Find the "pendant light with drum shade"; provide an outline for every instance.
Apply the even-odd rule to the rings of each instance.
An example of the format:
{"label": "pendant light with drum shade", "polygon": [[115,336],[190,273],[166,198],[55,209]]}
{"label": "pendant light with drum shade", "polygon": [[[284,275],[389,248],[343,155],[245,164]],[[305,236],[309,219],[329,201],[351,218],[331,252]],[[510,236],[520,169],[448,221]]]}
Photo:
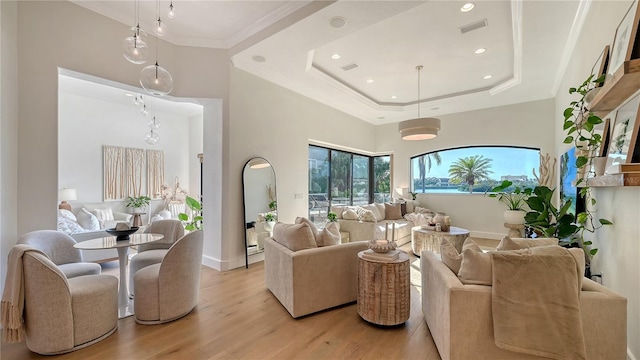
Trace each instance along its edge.
{"label": "pendant light with drum shade", "polygon": [[[149,65],[143,68],[140,73],[140,84],[148,93],[158,96],[168,95],[172,90],[173,86],[173,82],[171,74],[165,69],[158,64],[158,34],[156,31],[156,61],[154,65]],[[158,14],[158,19],[160,22],[160,18]]]}
{"label": "pendant light with drum shade", "polygon": [[417,103],[418,111],[418,117],[414,119],[403,121],[398,124],[398,129],[403,140],[424,140],[436,138],[440,127],[440,119],[434,118],[420,118],[420,72],[424,66],[419,65],[415,68],[418,72],[418,99]]}
{"label": "pendant light with drum shade", "polygon": [[143,64],[147,61],[148,55],[148,47],[145,41],[142,40],[142,36],[147,34],[141,29],[139,22],[139,5],[138,0],[136,0],[134,13],[135,21],[135,25],[131,29],[133,32],[133,36],[127,37],[123,42],[123,56],[130,62],[134,64]]}

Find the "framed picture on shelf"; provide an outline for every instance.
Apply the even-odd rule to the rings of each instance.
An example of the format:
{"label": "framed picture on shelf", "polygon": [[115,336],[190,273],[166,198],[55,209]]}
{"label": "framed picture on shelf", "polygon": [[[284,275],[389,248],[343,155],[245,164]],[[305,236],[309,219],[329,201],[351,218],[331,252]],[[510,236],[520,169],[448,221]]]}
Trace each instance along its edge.
{"label": "framed picture on shelf", "polygon": [[[609,146],[610,140],[610,117],[607,117],[604,121],[603,123],[604,125],[601,136],[602,141],[600,146],[598,150],[597,151],[599,157],[606,157]],[[614,111],[613,116],[615,119],[615,113]]]}
{"label": "framed picture on shelf", "polygon": [[[609,61],[609,45],[606,45],[593,66],[591,70],[591,74],[593,75],[593,80],[597,79],[601,76],[606,74]],[[597,88],[603,86],[604,81],[597,84]]]}
{"label": "framed picture on shelf", "polygon": [[628,163],[635,163],[640,162],[640,146],[636,146],[640,121],[638,117],[640,104],[640,94],[638,94],[630,99],[617,110],[614,123],[611,132],[608,151],[607,168],[612,165]]}
{"label": "framed picture on shelf", "polygon": [[610,61],[607,72],[607,77],[611,76],[622,66],[624,62],[632,59],[632,52],[637,57],[640,50],[640,41],[636,41],[638,33],[638,24],[640,20],[640,13],[638,5],[638,0],[634,0],[616,30],[613,44],[611,50]]}

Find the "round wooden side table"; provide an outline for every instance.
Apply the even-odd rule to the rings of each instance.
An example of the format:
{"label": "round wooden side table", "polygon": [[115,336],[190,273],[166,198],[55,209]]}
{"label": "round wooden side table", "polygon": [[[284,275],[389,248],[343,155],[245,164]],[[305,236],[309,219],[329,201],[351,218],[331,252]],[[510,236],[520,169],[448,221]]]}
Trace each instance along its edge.
{"label": "round wooden side table", "polygon": [[408,320],[410,313],[410,271],[409,256],[401,250],[397,261],[383,261],[370,259],[362,256],[365,251],[360,251],[358,255],[358,282],[357,313],[365,320],[373,324],[389,326],[401,324]]}
{"label": "round wooden side table", "polygon": [[448,240],[461,254],[462,250],[462,246],[464,242],[469,235],[469,230],[451,226],[449,231],[438,231],[426,229],[419,227],[412,228],[411,239],[412,251],[416,256],[420,256],[422,251],[429,250],[437,254],[440,254],[440,245],[443,240]]}

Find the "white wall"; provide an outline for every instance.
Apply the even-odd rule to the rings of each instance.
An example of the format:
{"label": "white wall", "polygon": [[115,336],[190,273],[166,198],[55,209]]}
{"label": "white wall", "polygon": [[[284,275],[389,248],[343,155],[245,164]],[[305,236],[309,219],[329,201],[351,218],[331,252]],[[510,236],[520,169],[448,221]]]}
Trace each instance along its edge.
{"label": "white wall", "polygon": [[[628,330],[627,341],[630,359],[640,359],[640,263],[638,259],[640,251],[640,187],[624,188],[594,188],[594,194],[597,201],[596,216],[612,220],[615,225],[598,230],[593,238],[594,244],[600,250],[592,261],[592,273],[603,272],[602,283],[627,298],[627,324]],[[556,97],[555,122],[556,136],[555,143],[560,144],[557,150],[557,156],[568,150],[571,146],[562,144],[565,134],[561,129],[563,121],[562,112],[576,97],[568,95],[568,89],[579,85],[587,78],[592,67],[605,45],[612,45],[616,28],[630,5],[631,1],[593,1],[576,47],[569,62],[569,66],[562,80]]]}
{"label": "white wall", "polygon": [[[457,147],[476,145],[496,145],[519,146],[540,148],[542,153],[555,153],[554,125],[555,111],[553,98],[531,102],[440,116],[442,128],[435,139],[422,141],[405,141],[401,139],[397,130],[397,123],[376,127],[376,151],[381,152],[392,151],[394,156],[393,171],[394,187],[410,187],[410,157],[428,152]],[[506,207],[493,198],[488,198],[481,194],[418,194],[417,200],[419,205],[438,211],[446,212],[451,217],[452,225],[472,230],[472,235],[490,238],[500,238],[508,232],[503,226],[503,213]]]}
{"label": "white wall", "polygon": [[0,6],[0,26],[2,35],[0,39],[0,96],[0,222],[0,273],[0,288],[4,289],[6,269],[6,259],[9,251],[14,244],[18,234],[17,230],[18,216],[17,212],[18,200],[18,154],[18,116],[17,39],[17,7],[15,2],[1,1]]}
{"label": "white wall", "polygon": [[203,115],[198,115],[196,116],[192,116],[189,120],[189,168],[189,183],[181,183],[187,187],[191,196],[198,199],[201,194],[201,164],[198,155],[203,153]]}
{"label": "white wall", "polygon": [[308,216],[308,151],[309,139],[317,140],[370,152],[374,151],[374,126],[370,124],[285,89],[279,86],[237,69],[232,69],[231,74],[230,116],[232,120],[229,125],[229,170],[226,174],[228,199],[225,203],[225,212],[230,214],[229,221],[225,221],[225,232],[231,240],[225,256],[229,259],[228,268],[244,266],[244,247],[241,176],[244,164],[252,157],[263,157],[272,164],[276,175],[278,210],[279,221],[292,223],[296,216]]}
{"label": "white wall", "polygon": [[[155,145],[148,145],[143,138],[149,131],[148,123],[153,116],[153,111],[143,117],[138,108],[132,104],[130,106],[72,94],[60,93],[59,97],[58,176],[60,188],[76,188],[78,196],[77,201],[70,202],[73,207],[77,204],[103,202],[103,145],[158,150],[164,151],[165,184],[174,186],[176,175],[185,188],[190,181],[189,172],[190,153],[189,148],[190,122],[188,117],[159,111],[155,113],[157,121],[161,124],[159,129],[160,141]],[[146,193],[146,173],[143,173],[143,194],[153,198],[153,194]],[[200,128],[200,138],[202,138],[202,128]],[[162,201],[157,201],[157,205]]]}

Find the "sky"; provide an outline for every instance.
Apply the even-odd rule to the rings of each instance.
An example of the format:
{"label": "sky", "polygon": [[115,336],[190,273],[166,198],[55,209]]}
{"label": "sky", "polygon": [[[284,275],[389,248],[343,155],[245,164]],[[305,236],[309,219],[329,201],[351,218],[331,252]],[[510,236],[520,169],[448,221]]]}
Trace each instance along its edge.
{"label": "sky", "polygon": [[[538,174],[539,166],[539,151],[529,149],[506,147],[476,147],[472,148],[464,148],[452,150],[439,151],[443,163],[439,166],[433,161],[431,171],[427,173],[426,177],[438,177],[449,178],[448,172],[450,164],[461,158],[468,157],[475,155],[482,155],[486,158],[493,159],[490,170],[494,172],[489,176],[498,181],[502,175],[525,175],[530,179],[534,179],[532,170],[535,169]],[[417,178],[419,173],[417,158],[412,159],[413,177]]]}

